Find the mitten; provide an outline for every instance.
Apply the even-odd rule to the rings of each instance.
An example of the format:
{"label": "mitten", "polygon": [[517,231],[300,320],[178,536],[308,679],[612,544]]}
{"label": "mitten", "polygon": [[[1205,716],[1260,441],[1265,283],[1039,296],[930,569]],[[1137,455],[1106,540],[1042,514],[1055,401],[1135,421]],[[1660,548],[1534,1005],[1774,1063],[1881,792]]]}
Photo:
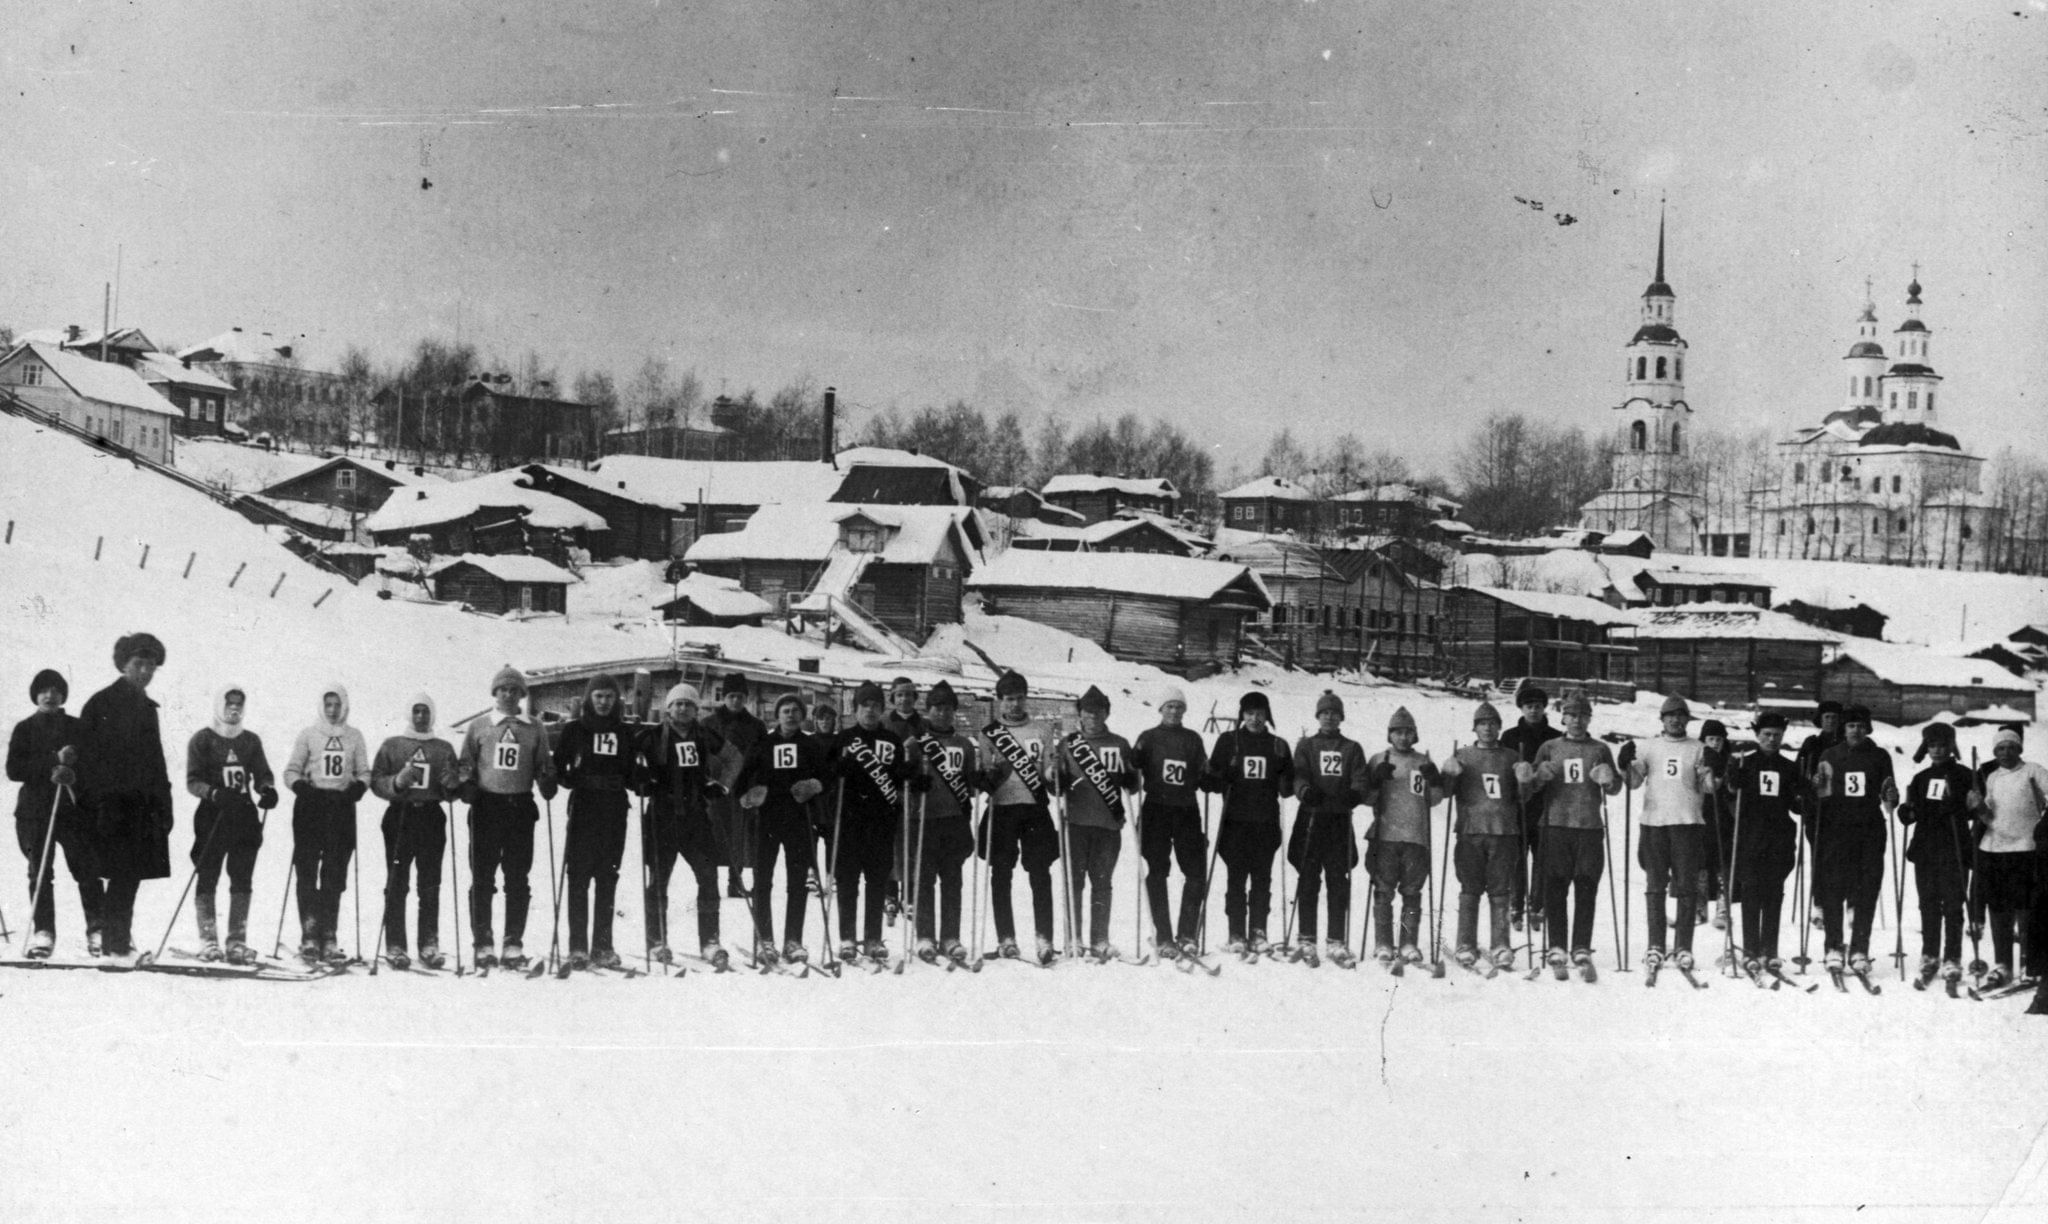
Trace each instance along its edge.
{"label": "mitten", "polygon": [[1592,781],[1603,787],[1612,786],[1619,778],[1617,771],[1611,766],[1603,763],[1595,766],[1591,772]]}
{"label": "mitten", "polygon": [[273,810],[279,802],[279,795],[274,787],[266,785],[258,788],[258,807],[265,811]]}
{"label": "mitten", "polygon": [[792,798],[799,803],[806,803],[821,793],[823,789],[822,784],[814,779],[807,778],[801,779],[792,786],[791,791]]}
{"label": "mitten", "polygon": [[1433,787],[1441,785],[1442,774],[1437,765],[1432,761],[1426,760],[1418,769],[1426,783]]}
{"label": "mitten", "polygon": [[290,787],[295,796],[303,800],[311,800],[315,793],[315,789],[310,782],[303,778],[292,783]]}
{"label": "mitten", "polygon": [[749,810],[758,809],[765,801],[768,792],[766,785],[756,785],[745,792],[740,798],[739,802],[741,807]]}
{"label": "mitten", "polygon": [[393,780],[393,784],[396,789],[403,790],[412,788],[418,780],[418,772],[412,765],[407,765],[399,771]]}
{"label": "mitten", "polygon": [[480,793],[479,785],[473,780],[461,784],[458,794],[463,804],[474,807],[478,801]]}
{"label": "mitten", "polygon": [[559,788],[557,782],[551,778],[544,778],[539,783],[539,790],[544,801],[550,801],[556,796]]}
{"label": "mitten", "polygon": [[1375,786],[1383,785],[1393,777],[1396,771],[1395,765],[1387,758],[1381,757],[1372,764],[1368,771],[1368,779]]}
{"label": "mitten", "polygon": [[1516,762],[1511,770],[1519,785],[1526,787],[1532,783],[1537,777],[1537,770],[1532,764],[1525,762]]}
{"label": "mitten", "polygon": [[61,787],[71,787],[75,785],[76,779],[75,770],[67,766],[61,764],[52,770],[50,778],[52,784]]}
{"label": "mitten", "polygon": [[58,764],[67,767],[76,766],[78,753],[75,746],[67,744],[59,748],[57,755]]}
{"label": "mitten", "polygon": [[367,791],[367,785],[359,779],[350,783],[342,792],[349,803],[355,803],[361,800]]}
{"label": "mitten", "polygon": [[1629,740],[1622,745],[1617,755],[1617,765],[1622,770],[1628,770],[1635,763],[1637,755],[1637,746],[1634,740]]}

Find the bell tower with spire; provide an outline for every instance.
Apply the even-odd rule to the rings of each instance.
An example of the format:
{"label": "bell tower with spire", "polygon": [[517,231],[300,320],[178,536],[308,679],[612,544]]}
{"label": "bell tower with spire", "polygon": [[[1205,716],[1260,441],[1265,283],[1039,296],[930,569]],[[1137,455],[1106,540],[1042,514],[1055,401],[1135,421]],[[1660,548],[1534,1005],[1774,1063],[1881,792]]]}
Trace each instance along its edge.
{"label": "bell tower with spire", "polygon": [[1621,416],[1612,471],[1612,485],[1617,490],[1668,491],[1674,479],[1676,463],[1686,452],[1691,411],[1684,394],[1684,363],[1688,346],[1675,327],[1675,293],[1665,278],[1666,225],[1661,208],[1654,279],[1642,295],[1639,325],[1625,349],[1625,399],[1614,409]]}
{"label": "bell tower with spire", "polygon": [[1932,368],[1929,347],[1931,332],[1920,318],[1922,289],[1916,262],[1907,291],[1906,317],[1895,331],[1895,361],[1882,377],[1883,415],[1885,423],[1897,423],[1935,425],[1935,394],[1942,377]]}

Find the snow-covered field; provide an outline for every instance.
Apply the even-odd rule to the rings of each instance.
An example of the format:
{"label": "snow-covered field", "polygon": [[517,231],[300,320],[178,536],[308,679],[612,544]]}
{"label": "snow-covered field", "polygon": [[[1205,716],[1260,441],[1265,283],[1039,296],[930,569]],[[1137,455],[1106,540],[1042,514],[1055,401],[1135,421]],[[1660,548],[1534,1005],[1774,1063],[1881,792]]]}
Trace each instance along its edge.
{"label": "snow-covered field", "polygon": [[[50,972],[0,972],[8,1057],[0,1102],[0,1218],[277,1220],[1228,1219],[1650,1220],[1711,1213],[1718,1219],[2042,1220],[2048,1194],[2048,1030],[2012,1001],[1979,1005],[1911,991],[1887,971],[1884,996],[1772,993],[1704,973],[1708,991],[1616,972],[1609,916],[1601,914],[1599,985],[1410,974],[1229,963],[1217,980],[1156,968],[996,965],[975,976],[911,966],[905,976],[465,979],[390,973],[300,984]],[[636,615],[662,584],[631,567],[599,572],[563,619],[520,625],[377,598],[319,575],[244,521],[164,482],[0,415],[0,517],[15,527],[0,556],[0,691],[26,716],[28,676],[53,665],[71,678],[73,710],[113,676],[108,648],[121,631],[152,629],[170,652],[153,690],[175,755],[228,678],[249,685],[249,724],[280,754],[330,676],[351,686],[356,721],[373,743],[393,730],[407,695],[426,687],[450,719],[483,707],[492,669],[662,653],[671,635]],[[994,657],[1059,685],[1101,684],[1126,736],[1146,726],[1165,677],[1035,625],[975,616],[965,632]],[[1469,733],[1470,703],[1386,685],[1343,685],[1353,736],[1377,748],[1390,710],[1405,703],[1437,757]],[[1299,734],[1325,681],[1261,668],[1187,687],[1194,724],[1256,683],[1270,692],[1282,733]],[[278,829],[259,861],[252,940],[268,950],[282,899],[290,834]],[[743,657],[793,658],[799,645],[770,631],[692,631]],[[169,922],[181,876],[143,888],[135,934],[152,947]],[[374,854],[342,908],[346,944],[358,896],[371,942],[382,872]],[[1115,939],[1132,944],[1135,856],[1127,850],[1117,878]],[[1653,731],[1655,706],[1601,707],[1595,730]],[[17,927],[28,905],[20,861],[0,875],[0,911]],[[74,894],[58,869],[60,952],[81,940]],[[620,948],[637,954],[640,901],[621,886]],[[545,943],[547,883],[537,867],[533,947]],[[191,802],[181,793],[173,847],[184,866]],[[729,901],[723,931],[737,947],[748,921]],[[690,885],[683,872],[670,920],[687,922]],[[363,804],[362,845],[377,847],[374,805]],[[1890,892],[1876,944],[1891,950]],[[170,942],[192,942],[189,909]]]}

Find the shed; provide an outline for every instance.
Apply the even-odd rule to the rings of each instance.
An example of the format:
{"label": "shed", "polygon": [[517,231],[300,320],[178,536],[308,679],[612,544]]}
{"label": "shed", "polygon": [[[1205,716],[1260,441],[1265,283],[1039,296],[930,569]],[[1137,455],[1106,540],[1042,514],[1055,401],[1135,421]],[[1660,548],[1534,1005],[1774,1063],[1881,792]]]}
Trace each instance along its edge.
{"label": "shed", "polygon": [[1637,615],[1583,596],[1466,586],[1447,589],[1444,600],[1448,623],[1443,650],[1451,670],[1500,683],[1530,677],[1550,687],[1578,687],[1621,701],[1633,697],[1635,648],[1632,640],[1613,631],[1638,625]]}
{"label": "shed", "polygon": [[560,551],[563,539],[589,549],[593,555],[605,555],[600,546],[607,529],[605,520],[575,503],[534,488],[524,468],[514,468],[470,480],[412,487],[391,497],[362,523],[378,545],[406,545],[416,533],[431,537],[433,552],[455,554],[470,552]]}
{"label": "shed", "polygon": [[[381,507],[395,491],[406,488],[429,488],[449,483],[439,476],[428,474],[421,468],[399,464],[394,461],[370,462],[347,456],[337,456],[261,489],[249,496],[304,521],[321,521],[327,530],[342,529],[330,538],[343,539],[355,516],[369,515]],[[326,507],[341,512],[338,517],[304,513],[299,507]]]}
{"label": "shed", "polygon": [[767,602],[743,589],[738,582],[700,573],[689,575],[676,585],[674,596],[656,608],[666,623],[713,627],[760,626],[773,610]]}
{"label": "shed", "polygon": [[1047,502],[1079,513],[1087,524],[1114,517],[1122,509],[1136,509],[1172,516],[1177,513],[1181,495],[1172,482],[1163,478],[1141,478],[1106,476],[1099,474],[1057,474],[1044,485],[1042,495]]}
{"label": "shed", "polygon": [[975,503],[981,487],[978,481],[963,469],[939,459],[912,451],[878,447],[854,447],[836,453],[833,464],[844,474],[830,501],[857,504],[967,506]]}
{"label": "shed", "polygon": [[429,568],[428,575],[437,600],[458,600],[477,612],[495,615],[516,611],[526,613],[566,613],[566,593],[568,585],[578,580],[573,574],[539,557],[516,555],[488,555],[471,553],[445,560]]}
{"label": "shed", "polygon": [[981,594],[985,611],[1035,621],[1093,641],[1118,658],[1151,664],[1187,676],[1203,676],[1236,664],[1245,622],[1269,610],[1273,601],[1258,577],[1242,564],[1158,555],[1061,554],[1013,550],[970,577],[967,587]]}
{"label": "shed", "polygon": [[1616,630],[1616,638],[1632,636],[1637,648],[1635,683],[1640,688],[1726,708],[1749,706],[1763,699],[1792,700],[1808,705],[1818,700],[1826,651],[1842,639],[1837,634],[1805,624],[1789,616],[1754,606],[1706,603],[1645,611],[1644,622],[1632,630]]}
{"label": "shed", "polygon": [[2034,717],[2036,690],[1994,663],[1973,659],[1947,657],[1919,647],[1850,638],[1841,643],[1836,659],[1824,670],[1821,697],[1869,707],[1875,718],[1898,726],[1921,723],[1944,711],[1963,714],[2002,705]]}
{"label": "shed", "polygon": [[1795,599],[1778,604],[1775,609],[1802,621],[1843,635],[1876,640],[1881,639],[1888,615],[1865,604],[1858,603],[1841,607],[1818,605]]}

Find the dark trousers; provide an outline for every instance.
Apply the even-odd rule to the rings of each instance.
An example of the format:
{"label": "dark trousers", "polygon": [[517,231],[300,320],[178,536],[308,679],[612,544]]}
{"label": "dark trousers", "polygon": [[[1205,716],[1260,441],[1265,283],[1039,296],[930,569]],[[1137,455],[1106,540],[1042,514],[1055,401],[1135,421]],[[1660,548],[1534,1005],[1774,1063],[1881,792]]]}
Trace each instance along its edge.
{"label": "dark trousers", "polygon": [[59,850],[78,889],[87,932],[101,931],[104,891],[97,861],[84,820],[76,807],[66,804],[57,814],[50,860],[46,865],[42,859],[45,838],[50,835],[50,815],[47,811],[16,820],[17,842],[26,859],[29,888],[36,901],[32,919],[35,931],[55,933],[53,880],[56,858]]}
{"label": "dark trousers", "polygon": [[1247,931],[1254,932],[1263,938],[1271,903],[1272,870],[1273,858],[1280,848],[1281,838],[1277,824],[1224,820],[1218,835],[1218,856],[1225,865],[1225,909],[1230,940],[1247,939]]}
{"label": "dark trousers", "polygon": [[1521,868],[1521,837],[1510,835],[1466,833],[1460,836],[1453,850],[1453,865],[1460,886],[1457,945],[1458,949],[1477,948],[1478,911],[1482,896],[1488,901],[1491,932],[1490,951],[1511,948],[1512,883]]}
{"label": "dark trousers", "polygon": [[1522,911],[1530,905],[1530,879],[1540,868],[1538,844],[1542,831],[1541,825],[1543,806],[1541,800],[1522,804],[1520,819],[1523,833],[1517,867],[1512,879],[1509,902],[1511,914]]}
{"label": "dark trousers", "polygon": [[1168,876],[1172,863],[1177,859],[1183,876],[1177,928],[1181,939],[1196,939],[1205,882],[1205,872],[1208,847],[1198,810],[1192,807],[1170,807],[1146,803],[1140,817],[1140,848],[1147,870],[1145,889],[1157,941],[1162,944],[1175,941],[1176,927],[1168,901]]}
{"label": "dark trousers", "polygon": [[[1603,830],[1550,826],[1543,829],[1543,848],[1540,857],[1548,938],[1552,950],[1590,951],[1597,908],[1598,888],[1604,869]],[[1570,922],[1567,926],[1567,898],[1572,902]]]}
{"label": "dark trousers", "polygon": [[[1367,847],[1366,864],[1372,882],[1376,949],[1397,946],[1404,948],[1419,946],[1423,910],[1423,895],[1430,873],[1430,852],[1425,843],[1374,841]],[[1398,942],[1394,937],[1393,901],[1396,894],[1402,899]]]}
{"label": "dark trousers", "polygon": [[812,865],[812,834],[808,813],[800,806],[782,810],[759,810],[754,821],[755,840],[750,861],[754,864],[754,880],[750,901],[757,938],[774,944],[773,908],[774,872],[778,855],[783,858],[785,891],[784,928],[786,941],[803,942],[807,900],[807,875]]}
{"label": "dark trousers", "polygon": [[1645,874],[1645,897],[1650,949],[1662,952],[1666,948],[1666,919],[1665,900],[1667,891],[1677,902],[1675,950],[1690,952],[1698,913],[1696,888],[1702,863],[1709,857],[1704,852],[1708,831],[1704,825],[1641,825],[1637,858]]}
{"label": "dark trousers", "polygon": [[383,916],[386,948],[402,952],[408,948],[405,908],[413,877],[417,872],[418,904],[417,923],[418,945],[422,950],[439,949],[438,931],[441,872],[447,834],[443,810],[438,804],[420,802],[392,803],[381,821],[386,869]]}
{"label": "dark trousers", "polygon": [[193,902],[203,935],[211,926],[215,911],[218,881],[224,866],[230,879],[231,909],[230,940],[237,938],[232,922],[235,912],[245,916],[253,887],[253,871],[262,839],[262,827],[251,810],[246,818],[223,817],[212,804],[202,803],[195,814],[192,859],[195,869]]}
{"label": "dark trousers", "polygon": [[540,815],[531,794],[508,795],[480,792],[470,811],[470,846],[472,933],[476,948],[488,950],[494,942],[492,912],[500,870],[504,878],[504,945],[508,948],[522,945],[531,897],[529,878],[533,859],[534,829]]}
{"label": "dark trousers", "polygon": [[613,951],[613,921],[619,872],[625,846],[627,825],[627,797],[623,791],[576,791],[569,798],[563,869],[566,886],[569,921],[568,946],[571,953]]}
{"label": "dark trousers", "polygon": [[1915,870],[1915,884],[1921,923],[1921,953],[1924,957],[1960,962],[1963,936],[1963,880],[1961,870],[1951,858],[1917,863]]}
{"label": "dark trousers", "polygon": [[1049,941],[1053,938],[1055,906],[1051,870],[1060,853],[1058,836],[1046,807],[1035,804],[1007,804],[995,806],[984,824],[984,852],[990,864],[990,891],[994,925],[999,942],[1016,938],[1011,891],[1012,872],[1021,863],[1027,875],[1032,898],[1034,933]]}
{"label": "dark trousers", "polygon": [[1296,868],[1296,904],[1300,939],[1312,943],[1318,936],[1318,902],[1327,886],[1329,930],[1331,938],[1348,943],[1348,914],[1351,894],[1350,877],[1357,860],[1350,811],[1311,810],[1306,814],[1297,814],[1288,849],[1289,862]]}
{"label": "dark trousers", "polygon": [[293,860],[302,933],[306,939],[334,940],[337,931],[340,902],[346,887],[349,863],[356,849],[355,804],[339,792],[316,790],[311,797],[297,797],[293,810]]}
{"label": "dark trousers", "polygon": [[[895,823],[875,813],[860,813],[848,808],[840,822],[839,840],[831,855],[836,867],[834,888],[837,897],[839,929],[842,943],[848,940],[857,923],[864,943],[878,943],[882,937],[884,904],[896,841]],[[798,901],[796,923],[801,924],[801,882],[792,900]],[[865,908],[860,905],[865,884]]]}
{"label": "dark trousers", "polygon": [[1758,890],[1746,893],[1739,906],[1742,925],[1742,946],[1745,957],[1775,960],[1778,956],[1779,934],[1784,893],[1782,885],[1773,892]]}
{"label": "dark trousers", "polygon": [[722,858],[712,828],[702,813],[684,817],[651,806],[643,816],[641,850],[644,867],[643,905],[647,941],[650,947],[667,947],[670,941],[668,918],[669,885],[678,855],[683,859],[694,877],[696,924],[699,948],[718,943],[720,939],[720,902],[718,871]]}
{"label": "dark trousers", "polygon": [[1876,905],[1884,875],[1887,831],[1885,825],[1876,821],[1847,822],[1836,820],[1819,831],[1816,847],[1816,899],[1822,913],[1826,951],[1843,950],[1844,905],[1849,911],[1848,954],[1867,956]]}
{"label": "dark trousers", "polygon": [[132,930],[135,900],[141,879],[131,875],[119,875],[106,878],[102,909],[103,950],[110,955],[127,955],[134,951]]}
{"label": "dark trousers", "polygon": [[916,930],[920,939],[934,938],[934,909],[938,911],[938,940],[945,945],[960,939],[962,904],[962,869],[974,846],[966,818],[943,818],[927,821],[922,834],[923,842],[915,909]]}
{"label": "dark trousers", "polygon": [[1114,871],[1120,855],[1122,841],[1120,830],[1071,823],[1067,826],[1068,882],[1077,925],[1083,912],[1087,915],[1088,943],[1096,947],[1108,942]]}

